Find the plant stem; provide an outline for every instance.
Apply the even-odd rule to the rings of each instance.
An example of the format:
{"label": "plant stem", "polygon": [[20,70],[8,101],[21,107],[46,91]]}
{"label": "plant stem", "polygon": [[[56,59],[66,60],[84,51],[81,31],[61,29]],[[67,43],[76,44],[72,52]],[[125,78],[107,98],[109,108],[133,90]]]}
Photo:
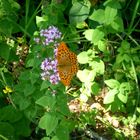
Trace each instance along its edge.
{"label": "plant stem", "polygon": [[9,140],[7,138],[0,134],[0,138],[2,138],[4,140]]}
{"label": "plant stem", "polygon": [[139,7],[140,1],[138,0],[135,6],[132,17],[128,30],[128,35],[130,35],[133,31],[132,27],[133,29],[132,25],[133,26],[135,18],[136,18],[136,15]]}

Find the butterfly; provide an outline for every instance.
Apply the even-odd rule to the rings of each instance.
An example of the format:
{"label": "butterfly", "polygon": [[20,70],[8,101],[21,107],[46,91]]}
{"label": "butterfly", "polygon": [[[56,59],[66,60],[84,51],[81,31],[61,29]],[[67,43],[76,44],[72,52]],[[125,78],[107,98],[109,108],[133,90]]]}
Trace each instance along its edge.
{"label": "butterfly", "polygon": [[65,43],[66,42],[61,42],[59,46],[57,48],[57,53],[56,57],[58,64],[57,63],[57,68],[61,82],[66,86],[69,86],[71,81],[73,77],[77,72],[78,70],[78,65],[77,58],[76,54],[69,50],[69,49]]}

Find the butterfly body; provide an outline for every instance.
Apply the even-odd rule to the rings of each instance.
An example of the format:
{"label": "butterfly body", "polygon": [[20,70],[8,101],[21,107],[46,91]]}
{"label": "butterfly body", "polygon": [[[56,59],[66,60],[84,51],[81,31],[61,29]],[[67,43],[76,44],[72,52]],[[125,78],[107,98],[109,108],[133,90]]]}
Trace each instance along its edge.
{"label": "butterfly body", "polygon": [[57,49],[57,53],[56,58],[58,62],[57,68],[58,70],[59,76],[61,80],[62,83],[66,86],[70,85],[70,83],[74,75],[77,73],[78,69],[77,57],[76,54],[70,51],[67,46],[64,42],[61,42]]}

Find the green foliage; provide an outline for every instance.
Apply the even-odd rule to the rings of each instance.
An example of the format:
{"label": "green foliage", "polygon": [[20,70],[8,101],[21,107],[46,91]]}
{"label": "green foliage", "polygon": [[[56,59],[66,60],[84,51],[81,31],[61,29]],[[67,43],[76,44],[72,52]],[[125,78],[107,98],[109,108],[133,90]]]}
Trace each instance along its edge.
{"label": "green foliage", "polygon": [[76,24],[77,26],[77,24],[82,22],[86,20],[84,19],[87,19],[90,11],[90,2],[87,0],[83,0],[85,1],[78,1],[80,2],[77,1],[73,2],[73,4],[70,10],[69,17],[71,25],[72,24]]}
{"label": "green foliage", "polygon": [[[104,1],[80,0],[59,1],[55,0],[51,1],[28,1],[1,0],[0,3],[0,139],[11,140],[36,139],[47,140],[69,140],[71,135],[76,129],[81,130],[89,129],[98,131],[96,125],[105,127],[105,130],[110,139],[138,139],[135,135],[136,131],[140,124],[140,89],[139,85],[140,75],[140,54],[139,25],[140,1],[132,1],[108,0]],[[52,25],[58,27],[62,33],[62,37],[59,41],[64,41],[68,45],[69,49],[77,54],[77,58],[79,65],[79,70],[68,88],[60,83],[56,85],[50,83],[48,79],[43,81],[40,76],[41,70],[40,66],[43,60],[54,55],[54,50],[53,43],[49,45],[42,45],[41,42],[37,43],[33,40],[40,35],[38,30],[45,29]],[[73,106],[78,105],[74,112],[70,108],[71,100]],[[119,122],[118,126],[112,121],[114,118]],[[88,106],[87,109],[83,110],[85,104]],[[78,104],[72,101],[78,99]],[[105,112],[111,115],[106,117]],[[99,108],[96,104],[100,104]],[[68,65],[68,70],[71,70]]]}
{"label": "green foliage", "polygon": [[3,59],[8,60],[10,53],[10,46],[9,46],[5,43],[0,43],[0,55]]}

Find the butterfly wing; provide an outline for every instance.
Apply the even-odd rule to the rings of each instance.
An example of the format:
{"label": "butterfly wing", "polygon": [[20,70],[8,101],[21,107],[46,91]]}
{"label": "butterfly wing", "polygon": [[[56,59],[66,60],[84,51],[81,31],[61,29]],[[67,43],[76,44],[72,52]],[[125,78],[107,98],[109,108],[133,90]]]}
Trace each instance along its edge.
{"label": "butterfly wing", "polygon": [[58,65],[65,65],[69,63],[70,65],[69,54],[70,53],[68,48],[64,42],[61,42],[57,49],[57,53],[56,58],[58,62]]}
{"label": "butterfly wing", "polygon": [[59,66],[58,68],[59,76],[61,80],[62,83],[66,86],[70,85],[70,83],[72,79],[73,75],[74,76],[71,72],[71,66]]}
{"label": "butterfly wing", "polygon": [[62,83],[66,86],[70,85],[70,83],[74,75],[77,73],[78,69],[77,58],[76,54],[75,54],[69,50],[65,43],[63,41],[58,47],[57,54],[56,58],[58,62],[58,67],[57,67],[59,75],[60,78]]}

